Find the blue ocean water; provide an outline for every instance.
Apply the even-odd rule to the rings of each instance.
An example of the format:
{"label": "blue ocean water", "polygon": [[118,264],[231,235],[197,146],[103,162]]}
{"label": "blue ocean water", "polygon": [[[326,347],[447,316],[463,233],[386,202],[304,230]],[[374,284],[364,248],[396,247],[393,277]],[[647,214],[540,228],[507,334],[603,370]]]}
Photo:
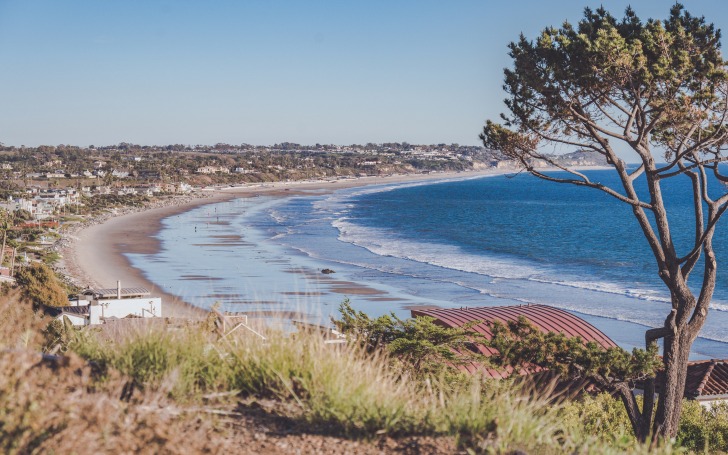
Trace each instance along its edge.
{"label": "blue ocean water", "polygon": [[[204,308],[216,301],[232,311],[271,312],[297,311],[297,316],[324,323],[335,311],[344,296],[350,297],[354,306],[374,315],[391,311],[408,317],[410,305],[431,304],[448,307],[545,303],[579,314],[625,347],[642,346],[645,327],[660,326],[670,308],[668,296],[657,275],[653,257],[629,207],[598,191],[551,183],[523,175],[513,178],[505,176],[399,185],[380,185],[291,198],[254,197],[202,207],[166,220],[159,236],[164,249],[156,256],[133,255],[129,257],[152,281]],[[718,285],[708,321],[694,347],[693,358],[728,357],[728,230],[719,228],[714,242],[720,269]],[[676,245],[683,250],[688,249],[694,233],[687,179],[677,179],[665,188]],[[615,176],[610,171],[587,171],[592,180],[616,185]],[[351,282],[366,287],[371,293],[349,295]],[[320,275],[321,268],[333,268],[337,273],[331,276]],[[702,274],[698,264],[693,279],[698,284]],[[190,264],[197,265],[191,275]]]}

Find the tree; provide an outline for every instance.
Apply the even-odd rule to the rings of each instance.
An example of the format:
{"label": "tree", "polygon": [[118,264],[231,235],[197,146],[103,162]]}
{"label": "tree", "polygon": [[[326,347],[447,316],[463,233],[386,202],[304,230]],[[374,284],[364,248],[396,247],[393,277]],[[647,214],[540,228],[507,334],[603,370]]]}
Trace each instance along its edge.
{"label": "tree", "polygon": [[[672,309],[661,328],[646,331],[647,346],[662,338],[664,379],[660,386],[660,400],[652,423],[655,377],[647,380],[643,409],[633,417],[637,436],[644,440],[652,431],[655,438],[673,436],[677,433],[690,348],[705,322],[715,286],[717,265],[712,240],[719,219],[728,207],[728,194],[713,198],[708,190],[709,172],[720,182],[728,182],[718,165],[727,159],[728,78],[720,50],[720,31],[702,17],[693,17],[679,4],[674,5],[667,19],[641,21],[629,7],[620,22],[602,8],[593,11],[587,8],[577,27],[565,22],[561,28],[547,27],[534,42],[523,37],[509,45],[513,67],[505,70],[508,115],[502,115],[503,125],[488,121],[480,136],[485,146],[505,154],[535,176],[555,182],[573,184],[597,189],[629,205],[652,251],[660,277],[671,294]],[[672,237],[662,190],[662,181],[675,177],[690,179],[694,214],[694,240],[686,251],[678,253]],[[577,149],[603,157],[619,176],[622,188],[610,188],[575,170],[559,164],[542,151],[545,145]],[[695,294],[688,285],[689,277],[703,256],[701,284]],[[615,144],[621,144],[640,164],[634,170],[618,157]],[[545,173],[534,168],[534,160],[543,160],[567,174]],[[647,196],[641,199],[638,187],[645,188]],[[635,397],[623,396],[626,402]]]}
{"label": "tree", "polygon": [[474,347],[474,342],[482,341],[478,334],[468,330],[479,321],[462,327],[453,328],[436,325],[431,317],[419,317],[402,320],[392,313],[372,319],[364,313],[353,309],[347,299],[340,306],[341,319],[332,321],[339,331],[345,334],[353,341],[371,350],[385,349],[392,357],[400,361],[403,369],[420,378],[439,373],[444,370],[451,373],[456,372],[456,367],[473,362],[481,362],[485,359]]}
{"label": "tree", "polygon": [[567,381],[583,379],[590,379],[603,390],[619,395],[624,405],[636,436],[641,435],[641,417],[638,403],[632,391],[636,383],[654,375],[661,363],[658,354],[658,346],[654,343],[650,343],[646,350],[636,348],[630,353],[619,347],[611,347],[607,349],[592,341],[586,342],[580,337],[569,337],[562,333],[541,331],[522,316],[516,320],[506,322],[496,321],[488,323],[493,337],[483,343],[496,351],[490,358],[491,363],[498,366],[508,366],[520,373],[536,373],[545,369],[557,374]]}

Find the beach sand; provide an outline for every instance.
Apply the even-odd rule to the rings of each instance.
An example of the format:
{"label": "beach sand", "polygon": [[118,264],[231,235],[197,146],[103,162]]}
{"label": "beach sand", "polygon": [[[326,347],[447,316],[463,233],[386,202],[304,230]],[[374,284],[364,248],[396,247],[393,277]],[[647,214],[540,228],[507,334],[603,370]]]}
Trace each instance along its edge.
{"label": "beach sand", "polygon": [[[117,279],[125,287],[146,287],[153,295],[162,297],[164,304],[163,314],[167,317],[202,317],[206,312],[173,295],[167,293],[132,266],[124,253],[154,254],[161,248],[155,236],[162,226],[161,220],[201,205],[210,204],[241,197],[252,197],[258,195],[268,195],[284,197],[305,194],[319,194],[345,188],[370,185],[435,180],[453,179],[502,174],[508,171],[490,169],[485,171],[405,175],[381,177],[366,177],[342,180],[303,182],[282,182],[221,189],[210,192],[210,197],[195,199],[181,204],[113,217],[106,221],[83,229],[67,239],[71,242],[62,250],[64,271],[84,286],[109,288],[116,287]],[[384,293],[355,283],[332,283],[333,292],[349,294],[370,295],[385,299]]]}

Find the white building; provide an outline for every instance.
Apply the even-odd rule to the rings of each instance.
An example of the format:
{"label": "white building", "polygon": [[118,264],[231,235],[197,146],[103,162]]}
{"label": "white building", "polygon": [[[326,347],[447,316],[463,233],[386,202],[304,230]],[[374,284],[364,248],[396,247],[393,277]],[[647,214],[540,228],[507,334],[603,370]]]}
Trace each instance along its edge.
{"label": "white building", "polygon": [[230,173],[230,169],[222,166],[202,166],[202,167],[197,168],[196,173],[201,174],[210,174],[221,173],[228,174]]}
{"label": "white building", "polygon": [[45,310],[56,318],[68,317],[74,325],[94,325],[106,323],[116,319],[131,318],[145,318],[162,317],[162,302],[160,297],[151,297],[149,291],[144,288],[121,288],[120,283],[117,283],[117,288],[89,289],[79,294],[75,300],[71,300],[68,307],[49,307]]}

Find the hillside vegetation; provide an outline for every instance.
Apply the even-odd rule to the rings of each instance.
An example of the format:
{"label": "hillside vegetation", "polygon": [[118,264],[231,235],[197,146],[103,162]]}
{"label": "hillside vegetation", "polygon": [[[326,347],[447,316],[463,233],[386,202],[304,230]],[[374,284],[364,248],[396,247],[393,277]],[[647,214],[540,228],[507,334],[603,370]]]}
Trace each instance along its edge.
{"label": "hillside vegetation", "polygon": [[[552,403],[527,388],[465,376],[455,382],[442,373],[420,376],[407,371],[385,350],[370,351],[359,347],[325,344],[319,334],[266,332],[266,340],[243,330],[223,337],[213,318],[198,324],[147,323],[139,320],[113,326],[78,330],[56,323],[47,329],[49,319],[33,312],[31,303],[20,290],[4,287],[0,301],[5,316],[0,323],[0,450],[5,453],[53,452],[58,453],[225,453],[517,453],[648,453],[634,441],[618,403],[606,395],[571,404]],[[691,431],[715,441],[715,427],[706,432],[703,417],[693,413]],[[64,356],[42,356],[41,351],[65,352]],[[671,453],[673,447],[661,447],[650,453]],[[705,444],[690,447],[702,451]]]}

